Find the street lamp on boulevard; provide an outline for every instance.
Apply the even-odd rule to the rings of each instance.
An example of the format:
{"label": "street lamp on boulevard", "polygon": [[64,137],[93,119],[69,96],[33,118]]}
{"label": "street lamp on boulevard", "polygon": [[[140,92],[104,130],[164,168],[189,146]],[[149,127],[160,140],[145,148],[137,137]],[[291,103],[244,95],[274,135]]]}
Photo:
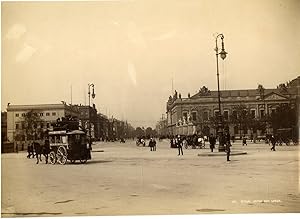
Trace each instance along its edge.
{"label": "street lamp on boulevard", "polygon": [[91,135],[91,118],[90,105],[90,101],[91,93],[90,89],[92,86],[92,96],[93,100],[95,97],[94,88],[94,84],[92,83],[90,84],[88,84],[88,89],[89,105],[88,111],[89,113],[89,148],[92,149],[91,144],[92,146]]}
{"label": "street lamp on boulevard", "polygon": [[[219,138],[219,149],[218,147],[219,152],[224,151],[225,151],[225,147],[224,147],[223,143],[220,143],[220,136],[224,135],[223,134],[223,120],[221,110],[220,90],[219,79],[219,67],[218,58],[219,54],[220,56],[223,60],[226,58],[227,53],[224,48],[224,35],[222,34],[218,34],[216,37],[215,42],[216,40],[216,49],[215,47],[216,54],[216,58],[217,76],[218,94],[218,106],[219,110],[218,119],[218,124],[217,131]],[[221,50],[219,53],[218,43],[218,39],[221,38],[222,46]]]}

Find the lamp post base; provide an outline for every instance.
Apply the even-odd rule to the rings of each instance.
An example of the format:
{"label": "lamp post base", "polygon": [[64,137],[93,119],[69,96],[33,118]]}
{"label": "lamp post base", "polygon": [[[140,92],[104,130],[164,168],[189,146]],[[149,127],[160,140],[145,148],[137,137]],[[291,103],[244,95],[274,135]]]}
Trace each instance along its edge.
{"label": "lamp post base", "polygon": [[219,144],[218,151],[221,152],[225,152],[225,147],[224,145],[225,141],[223,133],[223,127],[221,123],[219,125],[218,135],[219,139]]}

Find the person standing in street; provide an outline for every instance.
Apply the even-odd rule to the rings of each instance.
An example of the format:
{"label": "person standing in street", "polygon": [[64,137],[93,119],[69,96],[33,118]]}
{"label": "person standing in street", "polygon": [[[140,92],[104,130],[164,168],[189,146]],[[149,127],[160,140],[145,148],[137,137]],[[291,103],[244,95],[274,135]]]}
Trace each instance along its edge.
{"label": "person standing in street", "polygon": [[156,141],[154,137],[153,140],[153,151],[156,151]]}
{"label": "person standing in street", "polygon": [[271,150],[276,151],[275,148],[276,144],[276,140],[274,136],[272,135],[270,139],[272,145]]}
{"label": "person standing in street", "polygon": [[242,141],[242,146],[246,145],[247,147],[247,140],[245,135],[244,134]]}
{"label": "person standing in street", "polygon": [[181,152],[181,155],[183,155],[182,142],[182,141],[179,135],[178,136],[177,141],[178,155],[179,157]]}
{"label": "person standing in street", "polygon": [[212,133],[211,136],[209,138],[211,152],[213,152],[214,147],[215,149],[216,139],[213,135]]}
{"label": "person standing in street", "polygon": [[231,153],[230,147],[231,147],[230,143],[226,142],[225,146],[225,150],[227,154],[227,161],[230,161],[230,151]]}
{"label": "person standing in street", "polygon": [[153,139],[151,137],[149,143],[150,151],[153,151]]}
{"label": "person standing in street", "polygon": [[230,135],[228,131],[226,131],[225,134],[225,150],[227,154],[227,161],[230,161],[230,154],[231,150],[230,149],[231,145],[230,140]]}

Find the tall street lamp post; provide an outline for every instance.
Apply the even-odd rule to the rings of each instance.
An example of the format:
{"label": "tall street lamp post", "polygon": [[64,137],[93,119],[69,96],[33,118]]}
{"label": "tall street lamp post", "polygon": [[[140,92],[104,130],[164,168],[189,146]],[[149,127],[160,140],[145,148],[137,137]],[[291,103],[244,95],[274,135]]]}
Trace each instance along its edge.
{"label": "tall street lamp post", "polygon": [[[215,42],[216,40],[216,49],[215,47],[216,55],[217,72],[217,76],[218,94],[218,105],[219,109],[218,120],[218,125],[217,130],[219,138],[219,152],[224,151],[225,151],[225,148],[223,142],[220,142],[220,136],[224,135],[223,134],[223,122],[221,110],[220,90],[219,79],[219,67],[218,58],[219,54],[220,56],[223,60],[226,58],[227,53],[224,48],[224,35],[222,34],[218,34],[216,37]],[[220,52],[219,53],[218,43],[218,39],[221,38],[222,43],[222,47]]]}
{"label": "tall street lamp post", "polygon": [[91,116],[90,107],[91,109],[90,105],[90,101],[91,93],[90,89],[92,86],[92,96],[93,100],[95,97],[94,88],[94,84],[92,83],[93,84],[88,84],[88,90],[89,102],[89,106],[88,110],[89,114],[89,148],[92,149],[91,144],[92,146],[91,135]]}

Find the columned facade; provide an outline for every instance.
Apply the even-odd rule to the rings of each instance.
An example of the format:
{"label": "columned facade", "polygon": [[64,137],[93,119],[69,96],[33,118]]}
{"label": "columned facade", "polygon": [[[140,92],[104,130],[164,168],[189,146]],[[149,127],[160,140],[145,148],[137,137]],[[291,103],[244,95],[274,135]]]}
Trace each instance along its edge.
{"label": "columned facade", "polygon": [[[264,136],[272,133],[272,127],[266,123],[265,118],[275,112],[276,108],[281,105],[291,105],[293,108],[300,104],[296,100],[298,99],[299,83],[299,77],[291,82],[296,86],[291,86],[283,90],[279,88],[275,89],[264,89],[262,94],[258,89],[240,90],[231,90],[221,91],[221,114],[225,128],[229,130],[230,134],[240,138],[243,135],[249,136],[251,135],[258,136]],[[174,95],[169,97],[167,104],[167,120],[168,134],[171,135],[184,134],[182,135],[200,134],[208,136],[210,133],[216,134],[217,123],[216,118],[219,113],[218,102],[218,95],[217,91],[209,91],[206,87],[202,87],[195,95],[184,98],[175,91]],[[258,121],[265,124],[258,125],[258,128],[253,129],[246,125],[238,124],[239,115],[241,106],[243,110],[247,111],[247,115],[252,116],[253,120]],[[188,127],[189,131],[186,131],[184,127]],[[259,127],[264,126],[264,128]]]}

